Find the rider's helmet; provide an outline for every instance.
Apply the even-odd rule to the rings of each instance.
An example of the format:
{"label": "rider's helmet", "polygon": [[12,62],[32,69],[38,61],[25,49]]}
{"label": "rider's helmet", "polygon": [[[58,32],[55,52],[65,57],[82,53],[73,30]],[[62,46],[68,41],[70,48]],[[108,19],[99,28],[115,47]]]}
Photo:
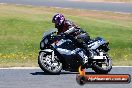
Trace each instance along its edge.
{"label": "rider's helmet", "polygon": [[64,23],[65,18],[62,14],[58,13],[54,15],[52,19],[52,22],[55,23],[55,27],[57,28],[62,25],[63,21]]}

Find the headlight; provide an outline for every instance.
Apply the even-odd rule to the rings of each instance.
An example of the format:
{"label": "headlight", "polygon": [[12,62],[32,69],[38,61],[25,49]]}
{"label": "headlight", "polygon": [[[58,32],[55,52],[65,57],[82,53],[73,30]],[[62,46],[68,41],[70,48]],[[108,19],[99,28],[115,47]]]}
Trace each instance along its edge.
{"label": "headlight", "polygon": [[48,39],[46,38],[44,41],[45,45],[46,44],[48,43]]}
{"label": "headlight", "polygon": [[41,42],[41,48],[44,48],[44,42]]}

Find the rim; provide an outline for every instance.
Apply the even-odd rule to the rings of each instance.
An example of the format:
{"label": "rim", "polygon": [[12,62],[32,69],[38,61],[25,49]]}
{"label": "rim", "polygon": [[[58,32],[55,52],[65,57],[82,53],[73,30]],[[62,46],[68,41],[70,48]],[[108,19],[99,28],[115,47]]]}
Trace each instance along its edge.
{"label": "rim", "polygon": [[62,64],[59,62],[57,56],[54,56],[54,60],[53,61],[51,60],[52,56],[52,55],[49,54],[49,55],[43,52],[40,54],[40,61],[44,68],[49,71],[52,72],[56,72],[60,71],[61,67]]}
{"label": "rim", "polygon": [[104,62],[102,63],[103,62],[99,63],[94,63],[100,68],[106,70],[110,68],[111,66],[111,59],[108,55],[107,53],[103,52],[103,55],[107,56],[106,57]]}

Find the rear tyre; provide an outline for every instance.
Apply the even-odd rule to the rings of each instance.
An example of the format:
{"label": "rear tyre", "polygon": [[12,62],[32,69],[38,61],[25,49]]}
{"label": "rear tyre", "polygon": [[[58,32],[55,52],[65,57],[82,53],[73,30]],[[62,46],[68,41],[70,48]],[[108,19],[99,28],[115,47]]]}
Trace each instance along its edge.
{"label": "rear tyre", "polygon": [[107,54],[106,57],[107,57],[105,62],[103,62],[107,65],[104,67],[103,66],[101,63],[94,63],[92,67],[93,70],[98,74],[106,74],[111,71],[112,67],[112,60]]}

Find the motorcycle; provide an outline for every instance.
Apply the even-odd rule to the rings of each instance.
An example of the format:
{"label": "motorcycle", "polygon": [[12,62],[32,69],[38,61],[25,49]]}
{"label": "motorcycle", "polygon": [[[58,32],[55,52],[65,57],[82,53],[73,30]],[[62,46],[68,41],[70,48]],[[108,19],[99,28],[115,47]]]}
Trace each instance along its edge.
{"label": "motorcycle", "polygon": [[86,42],[90,50],[94,51],[93,52],[92,58],[88,59],[88,55],[84,48],[77,47],[77,45],[72,40],[71,36],[61,35],[57,35],[57,30],[53,29],[48,32],[45,32],[43,37],[40,43],[40,51],[38,57],[38,63],[40,68],[45,72],[51,74],[60,74],[61,70],[69,71],[73,72],[77,72],[79,67],[80,66],[84,64],[82,63],[86,60],[88,60],[88,64],[90,64],[84,68],[88,69],[86,68],[92,68],[96,73],[101,74],[106,74],[111,71],[112,67],[112,60],[108,54],[109,49],[110,51],[108,44],[109,46],[109,42],[108,42],[102,38],[98,37],[94,39],[91,39],[87,42]]}

